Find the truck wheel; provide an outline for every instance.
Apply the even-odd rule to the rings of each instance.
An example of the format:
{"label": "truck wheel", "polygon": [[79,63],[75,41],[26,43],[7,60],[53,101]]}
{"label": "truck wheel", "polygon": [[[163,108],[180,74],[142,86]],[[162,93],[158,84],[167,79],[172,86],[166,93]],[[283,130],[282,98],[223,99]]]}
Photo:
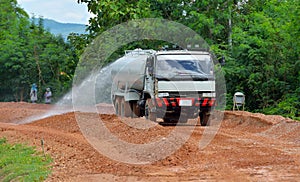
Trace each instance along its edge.
{"label": "truck wheel", "polygon": [[208,120],[209,122],[209,113],[207,112],[201,112],[199,113],[200,121],[201,126],[208,126],[209,124]]}
{"label": "truck wheel", "polygon": [[130,103],[125,101],[124,98],[122,98],[121,103],[121,117],[131,117],[132,115],[132,111],[130,105]]}
{"label": "truck wheel", "polygon": [[133,103],[132,104],[132,118],[140,117],[140,110],[137,103],[135,102]]}
{"label": "truck wheel", "polygon": [[121,103],[120,98],[116,98],[114,102],[115,113],[118,117],[119,116],[121,115]]}
{"label": "truck wheel", "polygon": [[147,99],[146,101],[145,110],[145,115],[146,119],[148,119],[152,121],[156,122],[157,118],[156,113],[151,111],[153,107],[154,107],[151,99]]}
{"label": "truck wheel", "polygon": [[171,123],[171,119],[167,118],[163,118],[163,121],[166,123]]}

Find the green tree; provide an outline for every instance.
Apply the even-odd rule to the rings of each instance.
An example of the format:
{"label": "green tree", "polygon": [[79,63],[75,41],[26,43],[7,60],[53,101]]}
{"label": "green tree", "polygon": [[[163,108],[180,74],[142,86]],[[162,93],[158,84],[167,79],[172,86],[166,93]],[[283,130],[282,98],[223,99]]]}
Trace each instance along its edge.
{"label": "green tree", "polygon": [[[299,73],[296,65],[299,59],[299,41],[294,41],[299,39],[299,6],[299,1],[283,1],[270,0],[266,1],[252,1],[247,3],[240,7],[239,12],[234,16],[233,35],[233,46],[232,55],[235,66],[247,68],[238,71],[239,76],[230,71],[231,67],[227,69],[227,77],[233,79],[236,84],[229,88],[231,93],[239,89],[243,90],[247,96],[247,107],[251,110],[263,111],[266,108],[276,108],[281,101],[285,99],[287,95],[294,97],[295,90],[299,87],[299,80],[297,80]],[[240,74],[242,70],[244,73]]]}
{"label": "green tree", "polygon": [[[94,36],[118,24],[132,19],[153,17],[166,19],[179,22],[191,28],[197,32],[209,43],[211,48],[218,57],[226,56],[226,65],[224,69],[227,83],[228,95],[232,95],[237,91],[243,91],[246,95],[246,108],[251,111],[264,111],[270,113],[276,112],[291,117],[299,112],[299,97],[300,93],[299,88],[300,78],[299,74],[300,66],[299,55],[300,49],[299,40],[300,4],[299,0],[280,1],[276,0],[255,0],[251,1],[235,0],[173,1],[166,0],[148,1],[120,1],[78,0],[79,3],[86,3],[90,12],[94,13],[96,17],[90,19],[90,25],[88,28]],[[159,46],[158,41],[150,46]],[[135,42],[132,46],[142,45]],[[288,108],[286,104],[293,101]],[[150,45],[148,41],[143,43]]]}
{"label": "green tree", "polygon": [[126,0],[128,1],[123,0],[119,1],[120,0],[78,0],[78,3],[87,3],[88,10],[92,13],[96,15],[96,16],[90,19],[89,22],[90,24],[88,28],[92,34],[100,33],[114,26],[132,19],[151,17],[150,5],[147,1],[143,0],[138,1],[132,0]]}
{"label": "green tree", "polygon": [[[1,1],[1,13],[0,17],[1,31],[0,42],[1,46],[0,51],[1,51],[0,60],[0,71],[1,77],[0,82],[2,92],[11,92],[9,99],[15,98],[16,100],[21,99],[22,101],[25,90],[27,75],[23,75],[27,71],[24,67],[26,64],[24,57],[25,57],[24,51],[21,47],[24,45],[24,41],[19,41],[27,37],[28,33],[25,26],[28,22],[28,15],[22,9],[17,6],[17,2],[14,0],[10,1]],[[11,86],[14,85],[14,87]]]}
{"label": "green tree", "polygon": [[63,93],[70,87],[75,68],[78,61],[78,57],[70,44],[64,42],[62,37],[52,35],[52,34],[45,30],[43,23],[43,19],[39,19],[37,26],[33,21],[30,22],[29,17],[24,10],[20,8],[15,0],[5,1],[1,0],[0,15],[0,84],[0,101],[9,101],[13,100],[18,101],[25,101],[29,99],[29,91],[31,83],[37,83],[39,88],[39,93],[40,97],[46,87],[51,87],[54,91],[55,95],[59,96]]}

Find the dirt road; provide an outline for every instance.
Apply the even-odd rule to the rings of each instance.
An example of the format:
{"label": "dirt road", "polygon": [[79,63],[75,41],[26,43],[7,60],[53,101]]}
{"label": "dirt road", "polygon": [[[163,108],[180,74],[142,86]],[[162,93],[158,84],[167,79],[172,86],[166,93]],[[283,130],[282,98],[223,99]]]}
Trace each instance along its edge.
{"label": "dirt road", "polygon": [[[203,149],[199,149],[199,142],[204,134],[206,127],[196,126],[190,137],[177,151],[163,159],[154,162],[150,164],[129,164],[113,160],[100,153],[89,144],[83,135],[76,121],[76,116],[74,112],[68,112],[64,114],[51,116],[31,122],[27,118],[58,109],[49,105],[21,103],[0,103],[0,137],[6,137],[9,142],[20,142],[29,144],[41,151],[41,140],[44,140],[45,152],[54,159],[53,170],[47,181],[167,181],[300,181],[300,123],[278,116],[268,116],[246,112],[238,112],[226,111],[221,125],[212,141]],[[109,105],[100,105],[99,107],[104,113],[98,114],[106,126],[115,136],[130,143],[141,144],[167,136],[174,130],[174,126],[165,126],[157,125],[145,130],[133,127],[123,122],[119,118],[105,110],[110,111]],[[87,123],[92,119],[94,114],[88,113],[82,113]],[[180,126],[182,130],[189,129],[193,126]],[[139,123],[141,119],[135,119],[134,123]]]}

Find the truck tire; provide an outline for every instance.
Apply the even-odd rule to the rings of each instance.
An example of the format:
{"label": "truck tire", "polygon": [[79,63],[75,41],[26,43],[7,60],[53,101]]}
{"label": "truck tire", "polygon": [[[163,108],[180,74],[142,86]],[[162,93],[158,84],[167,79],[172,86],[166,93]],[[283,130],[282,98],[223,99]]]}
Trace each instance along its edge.
{"label": "truck tire", "polygon": [[153,121],[156,122],[157,121],[157,117],[156,113],[151,111],[154,106],[153,105],[151,98],[150,98],[146,100],[145,111],[145,115],[146,119],[150,119],[148,120]]}
{"label": "truck tire", "polygon": [[132,110],[130,106],[130,103],[125,101],[124,97],[123,99],[122,97],[121,104],[121,117],[131,117],[132,115]]}
{"label": "truck tire", "polygon": [[133,102],[135,103],[132,103],[131,108],[132,106],[132,118],[135,118],[140,117],[140,108],[138,106],[137,102]]}
{"label": "truck tire", "polygon": [[200,121],[201,126],[208,126],[209,124],[208,120],[209,122],[209,113],[206,111],[201,112],[199,113]]}
{"label": "truck tire", "polygon": [[166,123],[171,123],[171,119],[167,118],[163,118],[163,121]]}

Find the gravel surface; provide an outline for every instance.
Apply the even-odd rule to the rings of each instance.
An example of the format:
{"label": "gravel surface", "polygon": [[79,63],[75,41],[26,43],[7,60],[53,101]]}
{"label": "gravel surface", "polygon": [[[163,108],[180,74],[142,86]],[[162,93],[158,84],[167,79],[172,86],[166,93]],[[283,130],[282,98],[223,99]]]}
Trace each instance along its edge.
{"label": "gravel surface", "polygon": [[[49,154],[55,160],[52,164],[53,170],[47,181],[171,181],[275,181],[300,181],[300,123],[280,116],[267,116],[262,114],[239,111],[225,111],[221,125],[217,129],[216,134],[208,145],[202,149],[198,148],[199,142],[211,126],[206,127],[189,125],[181,126],[164,126],[146,121],[142,118],[127,119],[121,119],[112,114],[112,106],[105,104],[98,105],[99,113],[79,112],[70,112],[70,108],[64,107],[55,107],[51,105],[9,102],[11,103],[0,103],[0,137],[6,137],[10,143],[19,142],[34,146],[42,152],[41,140],[44,141],[45,153]],[[99,123],[95,116],[99,118],[111,134],[121,140],[131,144],[141,145],[167,138],[177,128],[183,133],[193,131],[188,139],[178,150],[164,158],[148,164],[131,164],[112,159],[101,153],[90,144],[91,139],[82,134],[98,130]],[[169,149],[158,146],[156,151],[163,153]],[[99,147],[105,147],[109,142],[103,142]],[[115,149],[121,154],[125,151]],[[101,139],[101,131],[98,135]],[[198,121],[188,121],[192,123]],[[80,122],[77,121],[80,116]]]}

